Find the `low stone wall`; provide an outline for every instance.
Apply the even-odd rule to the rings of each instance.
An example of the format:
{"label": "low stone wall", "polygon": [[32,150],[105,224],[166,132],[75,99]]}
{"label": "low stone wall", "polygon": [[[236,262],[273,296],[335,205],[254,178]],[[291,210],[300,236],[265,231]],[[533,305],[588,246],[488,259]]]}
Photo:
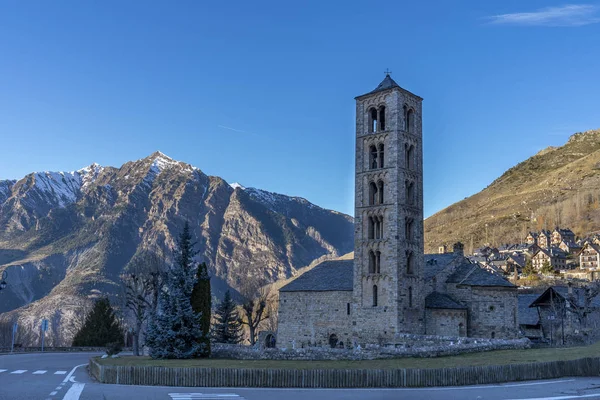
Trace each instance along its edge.
{"label": "low stone wall", "polygon": [[[44,347],[44,352],[105,352],[107,348],[103,347]],[[39,352],[43,351],[41,347],[14,347],[14,353],[20,353]],[[11,353],[11,347],[0,347],[0,353]],[[124,348],[123,351],[131,351],[131,348]]]}
{"label": "low stone wall", "polygon": [[494,366],[479,366],[437,369],[396,369],[382,370],[348,369],[344,370],[326,369],[305,370],[279,369],[195,368],[176,368],[160,367],[104,366],[91,358],[88,370],[99,382],[113,384],[207,387],[329,388],[388,388],[474,385],[578,376],[598,376],[600,372],[600,358],[586,358],[577,360]]}
{"label": "low stone wall", "polygon": [[523,349],[528,348],[532,345],[528,339],[503,340],[495,339],[451,338],[428,336],[407,335],[402,344],[390,344],[381,346],[371,345],[364,348],[357,347],[352,349],[313,347],[290,349],[264,348],[239,345],[223,344],[216,343],[211,346],[211,357],[229,359],[262,360],[366,360],[407,357],[433,357],[455,355],[476,352],[511,349]]}

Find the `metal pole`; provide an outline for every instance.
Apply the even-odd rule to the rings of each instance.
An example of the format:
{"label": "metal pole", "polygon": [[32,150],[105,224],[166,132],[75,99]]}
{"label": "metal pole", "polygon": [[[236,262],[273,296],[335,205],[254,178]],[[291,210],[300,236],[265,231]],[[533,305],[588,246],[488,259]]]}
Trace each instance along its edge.
{"label": "metal pole", "polygon": [[14,323],[13,325],[12,336],[11,349],[11,353],[14,352],[15,332],[16,334],[17,327],[17,323]]}
{"label": "metal pole", "polygon": [[41,332],[42,337],[41,344],[41,350],[43,353],[44,349],[44,344],[45,332],[43,328],[43,326]]}

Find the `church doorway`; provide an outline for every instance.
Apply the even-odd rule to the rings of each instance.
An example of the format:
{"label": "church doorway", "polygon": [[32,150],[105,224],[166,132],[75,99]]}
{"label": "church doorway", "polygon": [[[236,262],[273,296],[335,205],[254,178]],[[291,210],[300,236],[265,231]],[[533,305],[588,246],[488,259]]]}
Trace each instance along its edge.
{"label": "church doorway", "polygon": [[265,339],[265,347],[268,348],[275,348],[276,344],[276,340],[274,335],[272,334],[268,334]]}
{"label": "church doorway", "polygon": [[338,338],[336,334],[331,334],[329,337],[329,344],[331,348],[336,348],[338,342]]}

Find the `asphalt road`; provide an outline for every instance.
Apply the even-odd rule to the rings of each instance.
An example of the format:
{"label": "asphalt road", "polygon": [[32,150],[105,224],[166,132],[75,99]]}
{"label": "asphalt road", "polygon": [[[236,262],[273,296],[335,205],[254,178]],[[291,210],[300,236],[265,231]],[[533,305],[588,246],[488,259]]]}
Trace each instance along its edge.
{"label": "asphalt road", "polygon": [[456,387],[412,389],[263,389],[215,388],[184,388],[111,385],[99,384],[90,378],[85,367],[89,358],[95,353],[46,353],[44,354],[28,354],[0,355],[0,400],[27,400],[31,399],[74,400],[132,400],[136,399],[177,400],[197,399],[214,400],[327,400],[331,399],[350,400],[397,400],[402,399],[413,400],[445,400],[462,399],[485,400],[545,400],[600,399],[600,378],[569,378],[547,381],[522,382],[510,384]]}

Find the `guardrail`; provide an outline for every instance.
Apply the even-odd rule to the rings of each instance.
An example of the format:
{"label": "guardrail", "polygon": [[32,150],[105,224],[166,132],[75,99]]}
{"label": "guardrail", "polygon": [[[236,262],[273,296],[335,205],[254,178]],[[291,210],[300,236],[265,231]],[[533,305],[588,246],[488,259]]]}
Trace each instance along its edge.
{"label": "guardrail", "polygon": [[237,368],[178,368],[147,366],[111,366],[99,364],[95,359],[90,359],[89,371],[99,382],[113,384],[206,387],[328,388],[388,388],[474,385],[578,376],[600,376],[600,358],[585,358],[576,360],[490,366],[477,366],[431,369],[343,369],[259,369]]}

